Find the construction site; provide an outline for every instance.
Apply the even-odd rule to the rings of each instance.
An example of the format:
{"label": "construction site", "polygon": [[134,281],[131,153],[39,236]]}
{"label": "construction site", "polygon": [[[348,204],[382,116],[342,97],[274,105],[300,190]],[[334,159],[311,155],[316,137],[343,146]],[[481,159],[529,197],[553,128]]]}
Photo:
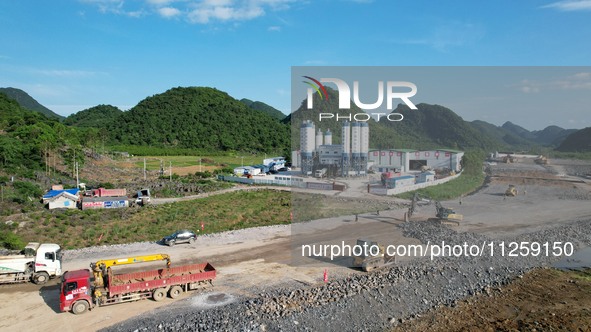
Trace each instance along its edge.
{"label": "construction site", "polygon": [[[488,181],[475,193],[455,200],[439,202],[418,196],[411,201],[368,194],[363,179],[351,182],[345,191],[317,191],[292,188],[292,195],[310,197],[309,202],[323,202],[322,209],[355,204],[371,206],[376,212],[302,221],[290,225],[270,226],[203,236],[185,246],[166,247],[152,242],[87,248],[63,251],[62,271],[88,269],[88,264],[109,257],[134,257],[156,253],[167,255],[175,266],[198,261],[214,265],[216,275],[212,283],[172,300],[158,301],[132,301],[126,304],[100,307],[81,315],[60,313],[60,284],[54,278],[41,287],[30,283],[0,286],[1,330],[94,330],[117,331],[151,330],[184,331],[207,330],[322,330],[326,329],[348,331],[497,329],[532,329],[585,330],[591,328],[588,309],[591,302],[589,279],[554,275],[549,268],[562,267],[569,258],[569,269],[580,269],[591,266],[588,256],[575,258],[591,244],[591,181],[585,177],[591,172],[591,162],[549,159],[544,165],[531,158],[517,158],[514,162],[489,165]],[[378,245],[377,255],[302,256],[304,245],[361,245],[365,243]],[[434,245],[484,246],[485,250],[477,255],[433,255]],[[519,249],[511,256],[511,243],[536,243],[549,246],[549,251],[536,254]],[[422,256],[389,254],[385,251],[391,245],[430,249]],[[521,301],[532,286],[541,287],[540,296],[545,295],[544,301]],[[581,294],[576,300],[566,294],[571,291]],[[503,256],[500,243],[507,244]],[[22,312],[27,312],[28,319],[22,320]]]}

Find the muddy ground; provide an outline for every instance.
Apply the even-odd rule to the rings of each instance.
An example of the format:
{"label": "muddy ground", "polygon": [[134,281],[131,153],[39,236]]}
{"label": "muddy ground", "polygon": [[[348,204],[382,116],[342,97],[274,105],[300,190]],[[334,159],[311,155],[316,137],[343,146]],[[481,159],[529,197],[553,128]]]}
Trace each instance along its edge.
{"label": "muddy ground", "polygon": [[591,270],[581,271],[563,271],[552,269],[537,269],[517,279],[509,285],[490,290],[486,293],[482,293],[462,301],[452,307],[442,307],[425,313],[414,319],[409,320],[391,330],[392,332],[405,331],[591,331]]}

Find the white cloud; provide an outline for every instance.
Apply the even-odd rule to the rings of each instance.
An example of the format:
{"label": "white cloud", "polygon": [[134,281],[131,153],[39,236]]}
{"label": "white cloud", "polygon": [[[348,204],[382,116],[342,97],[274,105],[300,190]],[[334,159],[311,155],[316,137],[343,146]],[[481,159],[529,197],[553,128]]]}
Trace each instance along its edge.
{"label": "white cloud", "polygon": [[181,14],[181,12],[179,9],[172,7],[162,7],[157,10],[159,14],[163,17],[167,18],[171,18],[177,16]]}
{"label": "white cloud", "polygon": [[136,18],[144,16],[147,12],[142,8],[130,9],[124,8],[125,1],[121,0],[78,0],[84,3],[92,4],[98,7],[99,12],[104,13],[104,14],[109,13],[131,17]]}
{"label": "white cloud", "polygon": [[147,0],[147,3],[158,6],[165,6],[174,1],[172,0]]}
{"label": "white cloud", "polygon": [[451,48],[460,47],[466,45],[475,43],[483,38],[485,34],[484,29],[478,25],[470,23],[458,22],[447,22],[437,26],[437,27],[424,37],[399,41],[393,41],[397,43],[415,45],[424,45],[441,52],[448,52]]}
{"label": "white cloud", "polygon": [[[128,2],[121,0],[80,0],[79,1],[96,6],[101,13],[109,13],[134,17],[139,17],[147,15],[149,13],[155,13],[165,18],[176,17],[185,14],[186,19],[191,23],[195,23],[204,24],[212,22],[230,22],[251,20],[265,15],[267,11],[286,10],[296,0],[196,0],[192,1],[182,0],[147,0]],[[170,6],[173,2],[175,6]]]}
{"label": "white cloud", "polygon": [[211,21],[220,21],[224,22],[250,20],[265,15],[265,7],[275,7],[281,2],[285,3],[288,1],[272,0],[251,0],[243,1],[221,0],[205,0],[196,5],[194,9],[189,13],[188,18],[190,22],[203,24],[208,23]]}
{"label": "white cloud", "polygon": [[591,0],[565,0],[551,3],[547,5],[542,6],[541,8],[551,8],[556,9],[562,11],[580,11],[591,10]]}
{"label": "white cloud", "polygon": [[591,90],[591,72],[581,72],[569,76],[552,80],[546,81],[523,80],[519,83],[515,85],[519,90],[525,93],[536,93],[544,91],[548,92],[558,90]]}
{"label": "white cloud", "polygon": [[47,76],[58,77],[71,77],[69,78],[78,77],[88,77],[95,76],[101,74],[106,74],[99,72],[92,71],[76,70],[71,70],[49,69],[30,69],[30,72],[34,74],[39,74]]}
{"label": "white cloud", "polygon": [[268,26],[268,31],[277,32],[281,31],[281,27],[279,26],[270,26],[269,28]]}

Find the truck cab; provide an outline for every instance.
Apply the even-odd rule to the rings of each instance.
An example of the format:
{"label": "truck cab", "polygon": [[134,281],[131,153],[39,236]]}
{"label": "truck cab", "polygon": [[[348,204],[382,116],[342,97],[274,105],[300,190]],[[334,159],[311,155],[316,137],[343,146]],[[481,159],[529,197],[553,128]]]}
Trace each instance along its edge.
{"label": "truck cab", "polygon": [[61,262],[62,254],[60,246],[56,244],[42,244],[37,247],[36,251],[35,266],[34,270],[33,281],[38,284],[42,284],[48,281],[48,279],[61,275]]}
{"label": "truck cab", "polygon": [[92,286],[90,278],[91,278],[92,274],[87,268],[82,270],[68,271],[63,274],[60,287],[60,309],[62,312],[71,311],[75,314],[82,314],[92,307]]}

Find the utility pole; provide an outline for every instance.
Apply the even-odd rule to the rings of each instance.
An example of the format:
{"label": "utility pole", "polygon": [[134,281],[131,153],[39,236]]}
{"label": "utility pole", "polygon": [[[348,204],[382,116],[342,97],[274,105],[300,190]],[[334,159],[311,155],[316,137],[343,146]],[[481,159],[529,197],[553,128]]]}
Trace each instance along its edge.
{"label": "utility pole", "polygon": [[202,164],[202,160],[200,157],[199,162],[199,172],[202,172],[202,166],[201,168]]}
{"label": "utility pole", "polygon": [[144,158],[144,169],[143,167],[144,180],[146,180],[146,158]]}
{"label": "utility pole", "polygon": [[172,181],[172,170],[171,161],[169,161],[169,167],[170,181]]}
{"label": "utility pole", "polygon": [[75,187],[79,188],[79,167],[78,162],[75,162],[76,179],[76,182],[77,186]]}
{"label": "utility pole", "polygon": [[243,155],[241,158],[242,163],[241,161],[242,168],[243,166],[244,168],[244,161],[243,163],[244,157]]}

